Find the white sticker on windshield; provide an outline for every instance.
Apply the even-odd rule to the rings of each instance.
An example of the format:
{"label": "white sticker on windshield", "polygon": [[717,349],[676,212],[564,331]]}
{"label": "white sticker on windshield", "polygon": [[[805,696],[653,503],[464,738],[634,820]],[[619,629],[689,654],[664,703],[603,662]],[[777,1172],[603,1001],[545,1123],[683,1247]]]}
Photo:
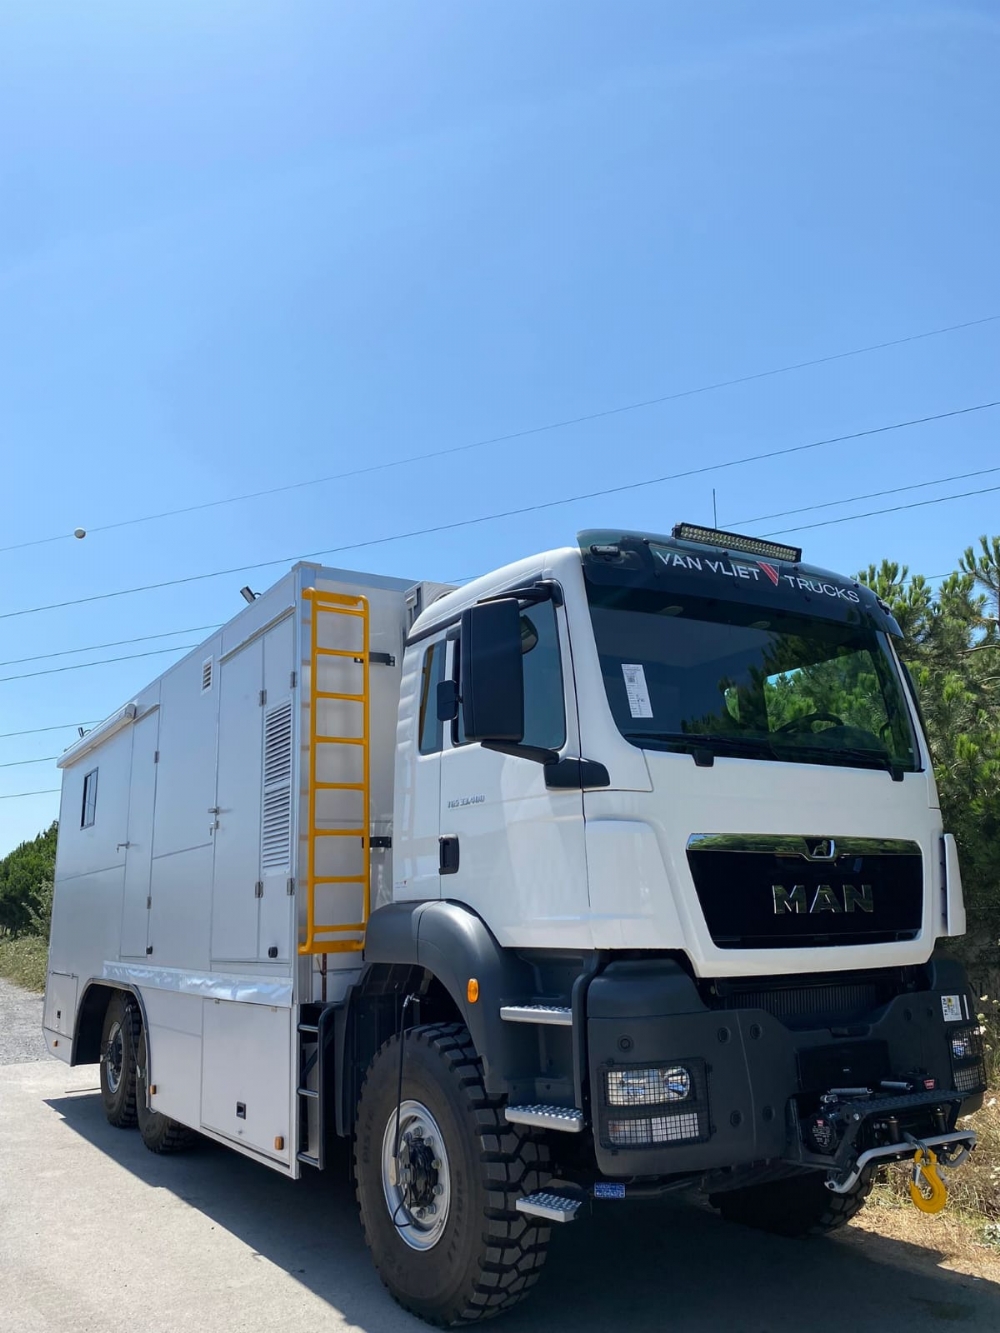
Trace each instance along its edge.
{"label": "white sticker on windshield", "polygon": [[648,691],[643,664],[622,664],[622,668],[631,716],[635,718],[653,718],[653,712]]}
{"label": "white sticker on windshield", "polygon": [[957,995],[942,995],[941,999],[943,1018],[945,1022],[953,1022],[962,1020],[963,1016],[960,997]]}

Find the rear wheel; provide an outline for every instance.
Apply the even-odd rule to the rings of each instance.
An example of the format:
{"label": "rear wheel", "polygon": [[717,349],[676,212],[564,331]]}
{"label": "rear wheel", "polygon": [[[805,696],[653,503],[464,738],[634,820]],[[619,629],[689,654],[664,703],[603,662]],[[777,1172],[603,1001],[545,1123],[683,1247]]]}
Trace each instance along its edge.
{"label": "rear wheel", "polygon": [[872,1189],[875,1173],[870,1167],[865,1171],[852,1189],[845,1194],[838,1194],[826,1188],[824,1172],[816,1171],[763,1184],[710,1196],[710,1203],[717,1208],[724,1219],[774,1234],[791,1237],[827,1234],[847,1224],[862,1208]]}
{"label": "rear wheel", "polygon": [[405,1032],[402,1098],[397,1109],[400,1037],[391,1038],[374,1057],[361,1092],[355,1148],[357,1188],[363,1229],[381,1280],[400,1305],[427,1321],[447,1327],[500,1313],[518,1303],[536,1282],[546,1255],[551,1229],[516,1212],[515,1199],[537,1189],[547,1177],[547,1147],[522,1128],[505,1123],[502,1099],[488,1096],[483,1085],[482,1068],[468,1031],[459,1024],[438,1024]]}
{"label": "rear wheel", "polygon": [[150,1151],[160,1154],[165,1154],[182,1151],[194,1145],[197,1140],[195,1132],[164,1114],[151,1109],[149,1105],[148,1074],[148,1049],[146,1029],[142,1027],[137,1047],[136,1072],[136,1105],[139,1130],[144,1144]]}
{"label": "rear wheel", "polygon": [[102,1032],[100,1063],[100,1082],[102,1101],[108,1123],[119,1128],[131,1128],[137,1124],[136,1066],[136,1049],[141,1026],[139,1011],[133,1000],[117,991],[108,1004]]}

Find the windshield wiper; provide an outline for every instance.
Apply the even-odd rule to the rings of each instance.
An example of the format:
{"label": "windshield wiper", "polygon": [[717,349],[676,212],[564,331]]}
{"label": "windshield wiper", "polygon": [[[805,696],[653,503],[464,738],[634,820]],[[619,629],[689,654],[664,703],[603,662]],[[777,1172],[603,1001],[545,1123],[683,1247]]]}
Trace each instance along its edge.
{"label": "windshield wiper", "polygon": [[837,766],[837,758],[842,757],[864,761],[868,767],[884,769],[889,772],[894,781],[902,781],[905,769],[901,763],[886,751],[839,745],[833,746],[792,744],[788,748],[788,755],[778,754],[780,759],[796,754],[803,754],[820,758],[833,766]]}
{"label": "windshield wiper", "polygon": [[717,753],[723,753],[727,749],[751,753],[760,757],[775,759],[779,757],[770,740],[762,736],[750,737],[711,732],[682,735],[658,732],[632,732],[626,733],[628,739],[655,743],[659,747],[676,752],[692,754],[698,766],[712,766]]}

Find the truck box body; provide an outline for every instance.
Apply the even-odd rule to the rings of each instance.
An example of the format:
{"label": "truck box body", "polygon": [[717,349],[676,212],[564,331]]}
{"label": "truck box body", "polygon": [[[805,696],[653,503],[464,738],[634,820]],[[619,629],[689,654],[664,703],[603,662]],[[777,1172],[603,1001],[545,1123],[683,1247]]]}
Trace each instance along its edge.
{"label": "truck box body", "polygon": [[[154,1108],[298,1172],[292,1149],[294,1007],[302,1000],[339,997],[362,962],[359,950],[301,955],[296,945],[306,932],[308,863],[318,881],[356,878],[354,882],[315,884],[315,924],[333,927],[362,921],[365,889],[361,837],[339,834],[362,826],[361,792],[320,783],[360,785],[366,751],[370,765],[371,842],[391,832],[394,752],[401,663],[408,618],[419,611],[421,588],[404,581],[300,565],[68,751],[60,762],[64,769],[45,1029],[57,1055],[73,1037],[79,983],[98,978],[136,987],[142,996],[155,1068]],[[364,704],[314,694],[360,695],[363,620],[325,597],[365,598],[370,622],[369,745],[310,742],[313,709],[317,735],[363,739]],[[391,882],[391,846],[371,856],[371,894],[387,896]],[[329,941],[358,941],[358,930],[327,934]],[[311,788],[314,804],[316,837],[309,838]]]}

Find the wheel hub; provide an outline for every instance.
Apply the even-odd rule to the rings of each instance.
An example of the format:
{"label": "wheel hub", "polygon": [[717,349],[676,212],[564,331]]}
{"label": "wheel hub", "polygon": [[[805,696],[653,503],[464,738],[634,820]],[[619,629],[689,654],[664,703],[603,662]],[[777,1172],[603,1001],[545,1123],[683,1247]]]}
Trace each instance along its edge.
{"label": "wheel hub", "polygon": [[450,1173],[448,1157],[441,1131],[431,1112],[421,1103],[408,1099],[400,1104],[398,1120],[395,1111],[389,1118],[383,1139],[382,1160],[383,1189],[387,1207],[402,1240],[413,1249],[428,1250],[438,1243],[444,1231],[450,1209]]}
{"label": "wheel hub", "polygon": [[122,1028],[120,1023],[116,1021],[113,1025],[109,1034],[105,1056],[106,1074],[109,1091],[113,1094],[117,1092],[120,1085],[125,1059],[124,1037]]}

